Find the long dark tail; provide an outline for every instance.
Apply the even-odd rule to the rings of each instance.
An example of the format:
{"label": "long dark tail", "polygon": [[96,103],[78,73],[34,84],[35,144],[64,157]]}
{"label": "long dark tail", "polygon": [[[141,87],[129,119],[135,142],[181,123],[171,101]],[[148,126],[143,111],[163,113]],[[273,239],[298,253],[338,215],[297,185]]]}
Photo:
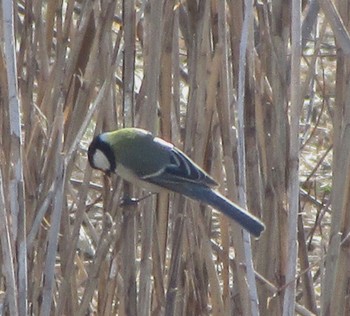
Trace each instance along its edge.
{"label": "long dark tail", "polygon": [[266,226],[258,219],[233,202],[229,200],[218,192],[207,186],[198,183],[184,182],[169,181],[169,178],[158,176],[160,177],[154,177],[147,179],[149,181],[167,189],[184,195],[190,198],[207,204],[234,220],[250,233],[258,238]]}
{"label": "long dark tail", "polygon": [[192,199],[198,200],[211,206],[224,214],[234,220],[250,233],[257,237],[259,237],[262,232],[265,228],[265,226],[259,219],[252,215],[236,204],[229,200],[218,192],[211,189],[211,188],[194,185],[187,185],[185,190],[183,188],[171,189],[183,194]]}

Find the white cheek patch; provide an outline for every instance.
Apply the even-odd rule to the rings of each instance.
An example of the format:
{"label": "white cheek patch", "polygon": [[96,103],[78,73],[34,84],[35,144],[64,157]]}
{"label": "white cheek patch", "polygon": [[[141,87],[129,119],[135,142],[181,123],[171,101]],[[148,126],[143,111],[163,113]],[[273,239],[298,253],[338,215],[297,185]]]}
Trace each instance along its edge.
{"label": "white cheek patch", "polygon": [[105,171],[110,170],[110,163],[106,156],[105,155],[101,150],[97,149],[93,157],[93,162],[95,167],[101,170]]}

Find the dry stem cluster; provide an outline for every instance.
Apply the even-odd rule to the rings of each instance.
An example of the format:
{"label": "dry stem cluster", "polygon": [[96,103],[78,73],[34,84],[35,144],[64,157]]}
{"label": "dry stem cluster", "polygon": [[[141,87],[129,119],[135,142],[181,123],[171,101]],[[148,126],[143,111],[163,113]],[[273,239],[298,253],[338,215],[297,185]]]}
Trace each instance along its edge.
{"label": "dry stem cluster", "polygon": [[[11,315],[270,315],[349,315],[350,155],[349,36],[350,18],[348,1],[339,1],[335,6],[331,0],[289,1],[154,0],[48,1],[16,1],[3,0],[1,4],[0,89],[0,217],[2,314]],[[120,199],[125,195],[138,196],[145,194],[114,177],[110,179],[92,171],[86,159],[87,147],[93,136],[102,131],[124,127],[136,126],[148,129],[179,146],[220,183],[220,191],[250,210],[266,223],[266,231],[259,240],[250,240],[235,223],[203,206],[177,195],[161,195],[146,199],[137,206],[120,207]]]}

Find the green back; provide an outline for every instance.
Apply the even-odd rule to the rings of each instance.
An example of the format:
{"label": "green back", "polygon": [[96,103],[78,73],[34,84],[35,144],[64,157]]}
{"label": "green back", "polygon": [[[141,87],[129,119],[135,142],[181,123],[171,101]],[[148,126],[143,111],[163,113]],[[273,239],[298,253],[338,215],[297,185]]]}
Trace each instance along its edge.
{"label": "green back", "polygon": [[[142,176],[146,174],[151,174],[157,172],[160,164],[166,164],[170,162],[170,151],[171,147],[169,147],[169,151],[164,150],[164,145],[154,141],[154,136],[150,133],[141,129],[131,128],[126,128],[118,130],[112,132],[106,133],[108,139],[112,146],[117,161],[121,162],[125,166],[135,171],[138,176]],[[169,146],[173,146],[170,143]]]}

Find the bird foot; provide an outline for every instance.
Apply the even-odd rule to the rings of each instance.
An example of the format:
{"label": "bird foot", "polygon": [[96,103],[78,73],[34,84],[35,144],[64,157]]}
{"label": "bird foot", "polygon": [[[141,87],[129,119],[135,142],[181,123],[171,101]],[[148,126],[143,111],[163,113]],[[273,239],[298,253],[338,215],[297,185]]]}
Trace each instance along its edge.
{"label": "bird foot", "polygon": [[120,206],[123,207],[135,206],[136,205],[141,201],[149,197],[155,193],[151,193],[149,194],[148,194],[139,198],[124,197],[121,199]]}

